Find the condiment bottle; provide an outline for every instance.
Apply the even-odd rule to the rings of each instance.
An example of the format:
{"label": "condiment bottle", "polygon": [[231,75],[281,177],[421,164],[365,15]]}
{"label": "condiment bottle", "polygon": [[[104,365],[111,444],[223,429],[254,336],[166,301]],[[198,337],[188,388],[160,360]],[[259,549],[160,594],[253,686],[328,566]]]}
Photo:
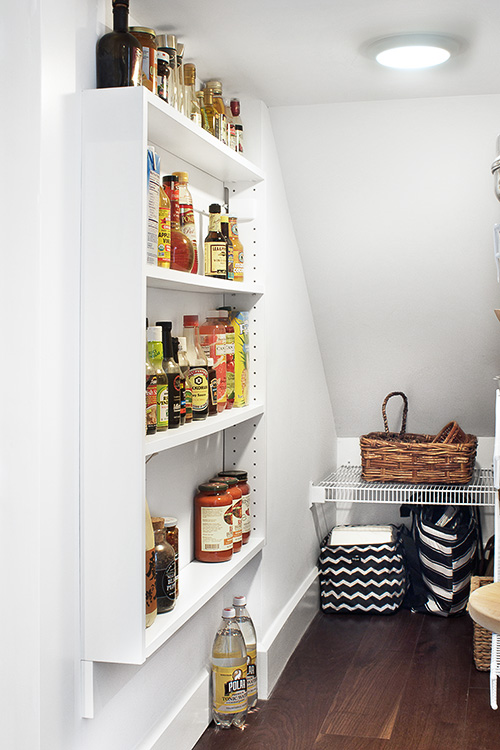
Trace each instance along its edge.
{"label": "condiment bottle", "polygon": [[220,322],[225,325],[226,333],[226,392],[227,396],[226,403],[226,409],[230,409],[234,406],[235,390],[235,333],[234,328],[229,318],[230,307],[221,307],[217,311]]}
{"label": "condiment bottle", "polygon": [[158,614],[164,613],[170,611],[174,608],[176,600],[175,573],[175,553],[173,547],[166,541],[164,523],[164,519],[160,517],[154,517],[152,521],[155,537],[155,560],[157,603]]}
{"label": "condiment bottle", "polygon": [[180,423],[181,401],[181,374],[180,369],[174,358],[172,336],[171,337],[172,323],[169,321],[156,322],[156,325],[161,328],[162,334],[163,358],[162,366],[167,376],[168,386],[168,425],[169,429],[179,427]]}
{"label": "condiment bottle", "polygon": [[211,482],[216,483],[221,481],[227,484],[229,493],[233,499],[232,511],[233,513],[233,553],[240,552],[242,545],[242,492],[238,485],[238,481],[235,477],[223,476],[225,477],[218,476],[210,480]]}
{"label": "condiment bottle", "polygon": [[236,217],[229,217],[229,231],[233,247],[234,275],[234,282],[243,282],[244,278],[244,249],[239,237],[237,222]]}
{"label": "condiment bottle", "polygon": [[234,279],[234,250],[229,228],[229,220],[227,215],[221,215],[221,230],[226,242],[226,278],[232,282]]}
{"label": "condiment bottle", "polygon": [[157,266],[169,269],[171,260],[171,207],[170,200],[162,186],[159,186],[159,208],[158,231],[158,239]]}
{"label": "condiment bottle", "polygon": [[208,407],[208,416],[212,416],[218,414],[217,403],[217,379],[216,372],[214,366],[214,362],[212,358],[208,356],[208,370],[207,368],[208,376],[209,404]]}
{"label": "condiment bottle", "polygon": [[172,517],[168,517],[164,519],[164,524],[166,540],[173,548],[175,557],[176,595],[176,600],[178,599],[179,593],[179,540],[178,542],[179,534],[177,524],[177,519]]}
{"label": "condiment bottle", "polygon": [[238,485],[242,492],[242,540],[243,544],[248,543],[251,532],[251,518],[250,495],[251,490],[247,480],[248,480],[248,476],[247,472],[239,470],[226,470],[219,472],[218,476],[223,480],[225,476],[234,477],[238,480]]}
{"label": "condiment bottle", "polygon": [[202,117],[202,127],[212,135],[218,137],[220,123],[219,122],[219,116],[213,104],[213,92],[209,89],[203,89],[203,104],[201,109]]}
{"label": "condiment bottle", "polygon": [[[178,337],[172,337],[173,350],[175,363],[179,366],[180,378],[180,423],[181,427],[185,422],[186,414],[186,401],[185,399],[186,383],[185,381],[186,377],[179,364],[179,341]],[[187,364],[187,370],[189,367]]]}
{"label": "condiment bottle", "polygon": [[190,240],[181,230],[180,225],[178,180],[174,175],[168,175],[163,177],[163,187],[170,200],[171,208],[171,252],[170,269],[191,272],[193,267],[195,255],[193,246]]}
{"label": "condiment bottle", "polygon": [[[158,81],[157,83],[159,95],[172,106],[174,106],[175,94],[175,79],[176,59],[175,36],[162,34],[157,36],[158,74]],[[160,69],[165,79],[160,83],[159,79]],[[163,90],[161,95],[159,91],[160,85]],[[161,54],[162,63],[160,66],[160,52]],[[172,38],[174,41],[174,47],[172,47]],[[164,62],[166,65],[166,71],[163,66]]]}
{"label": "condiment bottle", "polygon": [[157,94],[157,50],[156,35],[154,30],[149,28],[135,26],[130,28],[130,32],[138,41],[142,48],[142,85],[152,92]]}
{"label": "condiment bottle", "polygon": [[190,315],[184,315],[184,334],[187,346],[186,353],[189,364],[188,382],[192,395],[192,409],[193,421],[200,421],[205,419],[208,415],[208,403],[209,399],[208,388],[208,374],[207,369],[208,365],[207,358],[200,345],[199,334],[198,316]]}
{"label": "condiment bottle", "polygon": [[130,86],[139,86],[142,82],[141,68],[142,64],[142,47],[134,35],[129,32],[128,23],[129,0],[113,0],[113,30],[100,38],[96,46],[96,88],[104,88]]}
{"label": "condiment bottle", "polygon": [[237,98],[232,98],[230,103],[230,107],[233,115],[233,121],[235,125],[235,150],[242,154],[244,150],[243,145],[243,125],[240,116],[240,102]]}
{"label": "condiment bottle", "polygon": [[168,103],[168,81],[170,74],[170,63],[169,52],[164,43],[165,35],[157,36],[157,92],[158,96]]}
{"label": "condiment bottle", "polygon": [[167,376],[162,366],[163,357],[162,332],[160,327],[152,326],[147,328],[148,348],[148,356],[156,373],[157,383],[157,431],[165,431],[168,427],[168,383]]}
{"label": "condiment bottle", "polygon": [[247,697],[249,710],[257,704],[258,693],[257,680],[257,666],[256,662],[257,652],[257,640],[255,628],[246,606],[247,602],[245,596],[235,596],[233,599],[233,604],[235,611],[235,618],[241,630],[245,643],[247,654]]}
{"label": "condiment bottle", "polygon": [[233,724],[239,727],[243,726],[247,712],[247,688],[246,684],[247,668],[247,654],[243,635],[235,619],[235,609],[232,607],[223,609],[222,616],[222,621],[217,631],[212,648],[212,663],[211,674],[212,714],[215,724],[221,728],[228,728]]}
{"label": "condiment bottle", "polygon": [[187,358],[187,347],[186,338],[183,336],[178,338],[179,345],[178,350],[178,361],[181,372],[184,378],[185,419],[185,423],[190,423],[193,417],[192,408],[192,391],[188,376],[189,374],[189,362]]}
{"label": "condiment bottle", "polygon": [[194,214],[192,197],[188,187],[188,181],[189,177],[187,172],[174,172],[173,175],[178,179],[179,201],[179,215],[181,231],[189,238],[193,246],[194,254],[194,262],[190,273],[198,273],[198,259],[196,233],[196,227]]}
{"label": "condiment bottle", "polygon": [[154,532],[147,500],[145,504],[146,554],[145,573],[146,571],[145,594],[146,620],[146,628],[151,626],[155,620],[157,615],[156,581],[155,576],[155,547]]}
{"label": "condiment bottle", "polygon": [[204,242],[205,268],[205,276],[215,278],[225,279],[227,275],[227,247],[225,239],[221,231],[220,224],[220,218],[221,208],[219,204],[211,204],[209,208],[209,229]]}
{"label": "condiment bottle", "polygon": [[146,435],[152,435],[156,433],[157,415],[157,378],[155,370],[146,351],[146,431]]}
{"label": "condiment bottle", "polygon": [[194,520],[195,538],[195,559],[204,562],[222,562],[231,559],[233,553],[232,496],[227,492],[228,485],[224,483],[203,483],[198,488],[199,492],[195,497],[195,516]]}
{"label": "condiment bottle", "polygon": [[207,357],[211,357],[213,360],[217,378],[217,411],[220,413],[225,410],[227,397],[226,388],[226,329],[224,324],[219,319],[218,310],[208,312],[206,320],[200,328],[200,343]]}
{"label": "condiment bottle", "polygon": [[183,65],[184,81],[184,113],[194,123],[201,127],[202,125],[202,117],[200,103],[195,90],[196,72],[195,64],[187,63]]}
{"label": "condiment bottle", "polygon": [[215,80],[210,80],[205,83],[205,89],[212,91],[212,100],[215,111],[218,113],[218,120],[219,124],[218,128],[218,132],[215,132],[215,136],[219,138],[224,144],[228,145],[228,126],[225,107],[222,95],[222,85],[221,81]]}

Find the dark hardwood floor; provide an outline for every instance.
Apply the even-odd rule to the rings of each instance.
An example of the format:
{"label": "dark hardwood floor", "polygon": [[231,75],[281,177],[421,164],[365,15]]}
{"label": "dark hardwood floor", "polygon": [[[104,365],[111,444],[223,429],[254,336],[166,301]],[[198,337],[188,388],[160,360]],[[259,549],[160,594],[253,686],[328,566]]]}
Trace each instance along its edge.
{"label": "dark hardwood floor", "polygon": [[494,712],[489,705],[489,673],[475,670],[472,655],[472,623],[468,615],[453,619],[417,614],[402,610],[393,616],[351,616],[318,614],[295,651],[268,701],[259,701],[257,708],[250,713],[243,729],[220,730],[211,725],[195,746],[195,750],[339,750],[500,750],[500,709]]}

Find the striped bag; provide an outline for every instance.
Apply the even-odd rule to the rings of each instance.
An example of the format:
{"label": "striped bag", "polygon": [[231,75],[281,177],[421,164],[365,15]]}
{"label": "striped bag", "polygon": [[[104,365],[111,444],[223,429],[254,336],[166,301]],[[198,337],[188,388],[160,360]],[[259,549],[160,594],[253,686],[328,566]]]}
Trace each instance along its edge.
{"label": "striped bag", "polygon": [[[393,526],[379,528],[389,529],[388,541],[382,542],[354,543],[332,544],[331,539],[335,531],[339,529],[346,530],[350,528],[353,532],[361,527],[336,527],[323,541],[319,558],[320,600],[322,610],[327,613],[348,613],[391,614],[401,606],[406,590],[406,572],[403,547],[398,529]],[[363,527],[366,529],[375,529],[376,527]]]}
{"label": "striped bag", "polygon": [[428,590],[428,597],[426,602],[415,610],[443,616],[457,615],[465,612],[469,594],[471,576],[475,566],[478,543],[478,530],[476,521],[471,509],[461,506],[429,506],[420,507],[414,514],[414,531],[421,567],[422,578]]}

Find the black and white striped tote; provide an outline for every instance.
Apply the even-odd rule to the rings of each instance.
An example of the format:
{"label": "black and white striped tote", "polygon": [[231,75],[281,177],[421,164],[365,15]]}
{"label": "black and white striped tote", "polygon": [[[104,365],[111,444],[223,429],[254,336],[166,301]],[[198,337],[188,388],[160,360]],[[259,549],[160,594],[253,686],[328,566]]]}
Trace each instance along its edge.
{"label": "black and white striped tote", "polygon": [[428,600],[417,610],[443,616],[456,615],[465,612],[469,594],[471,576],[473,572],[478,542],[478,531],[476,521],[471,509],[458,506],[422,506],[414,515],[414,533],[420,561],[422,577],[428,591]]}

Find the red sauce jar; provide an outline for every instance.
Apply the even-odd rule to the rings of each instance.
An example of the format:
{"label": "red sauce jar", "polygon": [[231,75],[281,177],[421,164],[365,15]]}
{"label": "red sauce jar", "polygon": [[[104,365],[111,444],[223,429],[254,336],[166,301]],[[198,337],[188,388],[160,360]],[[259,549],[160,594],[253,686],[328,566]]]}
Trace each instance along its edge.
{"label": "red sauce jar", "polygon": [[234,477],[222,477],[218,476],[209,481],[214,483],[218,483],[222,482],[227,484],[229,493],[230,493],[233,499],[233,504],[232,508],[233,516],[233,553],[240,551],[242,546],[242,492],[238,485],[238,480]]}
{"label": "red sauce jar", "polygon": [[218,476],[223,480],[226,477],[235,477],[238,481],[238,486],[242,492],[242,543],[244,544],[248,543],[251,532],[251,524],[250,491],[250,487],[247,481],[248,477],[248,472],[237,470],[226,470],[219,472]]}
{"label": "red sauce jar", "polygon": [[204,562],[218,562],[230,560],[233,553],[233,532],[232,513],[233,497],[228,491],[228,485],[222,481],[217,483],[204,483],[199,486],[199,491],[195,498],[195,517],[194,521],[195,537],[195,559]]}

